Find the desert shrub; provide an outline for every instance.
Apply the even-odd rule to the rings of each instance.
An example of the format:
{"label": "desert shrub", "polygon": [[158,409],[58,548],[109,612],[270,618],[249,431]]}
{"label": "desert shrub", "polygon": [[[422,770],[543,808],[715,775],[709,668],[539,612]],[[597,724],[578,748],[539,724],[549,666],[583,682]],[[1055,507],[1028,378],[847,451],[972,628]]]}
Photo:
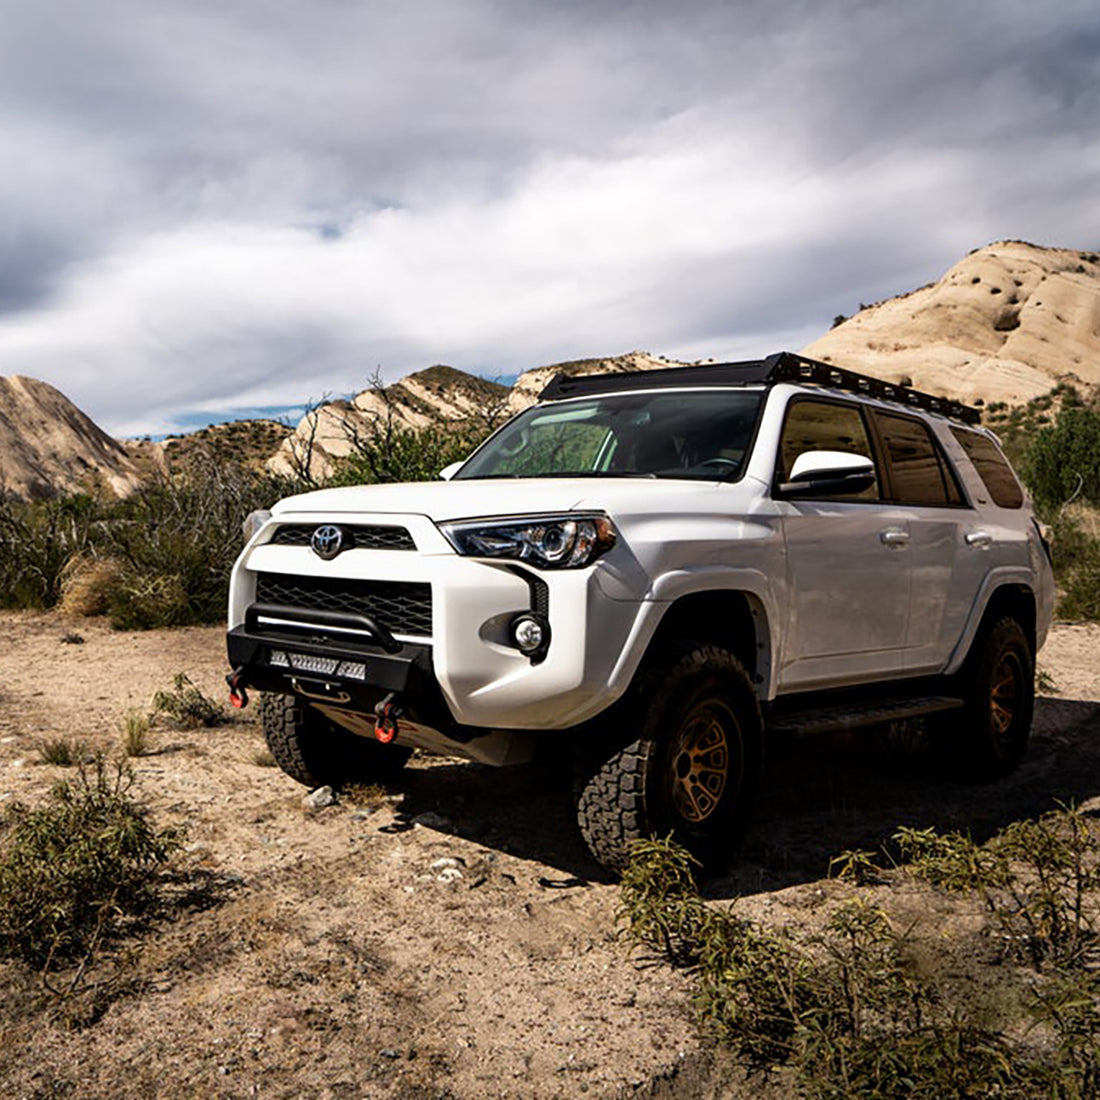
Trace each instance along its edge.
{"label": "desert shrub", "polygon": [[156,474],[125,501],[85,495],[29,503],[0,497],[0,607],[61,607],[71,614],[109,613],[114,627],[128,629],[218,621],[224,617],[230,569],[241,547],[241,523],[249,513],[301,488],[295,482],[258,475],[252,468],[208,447],[194,446],[170,474]]}
{"label": "desert shrub", "polygon": [[465,422],[455,425],[433,426],[418,430],[391,425],[360,433],[353,440],[354,452],[340,462],[328,484],[335,486],[435,480],[445,466],[466,458],[488,434],[488,427],[478,422]]}
{"label": "desert shrub", "polygon": [[20,959],[37,968],[47,968],[90,953],[126,924],[148,912],[157,902],[158,870],[179,847],[182,835],[178,829],[155,829],[147,809],[131,795],[133,775],[124,765],[110,766],[100,756],[91,767],[82,767],[77,779],[56,784],[42,805],[32,808],[16,803],[0,818],[0,956]]}
{"label": "desert shrub", "polygon": [[67,615],[87,617],[106,614],[123,578],[124,572],[120,562],[113,558],[102,558],[75,552],[66,562],[61,571],[59,609]]}
{"label": "desert shrub", "polygon": [[[696,1006],[705,1025],[756,1069],[784,1071],[791,1095],[819,1100],[871,1097],[934,1100],[977,1097],[1092,1097],[1100,1094],[1100,979],[1094,970],[1095,916],[1098,898],[1095,825],[1084,814],[1060,809],[1037,820],[1016,822],[984,846],[958,834],[939,835],[933,830],[900,829],[896,839],[916,875],[949,892],[978,893],[1008,955],[1034,968],[1021,980],[1018,996],[975,1017],[952,998],[950,980],[938,985],[935,969],[914,964],[906,934],[898,934],[884,909],[856,893],[836,906],[820,933],[758,927],[727,908],[703,902],[692,881],[692,857],[669,841],[652,840],[634,846],[623,880],[619,919],[630,946],[659,951],[674,964],[690,967],[697,981]],[[876,870],[868,852],[845,852],[833,865]]]}
{"label": "desert shrub", "polygon": [[101,539],[104,550],[124,563],[125,573],[112,598],[110,607],[112,626],[128,629],[217,621],[225,615],[230,569],[241,548],[241,523],[251,511],[266,506],[293,489],[288,483],[258,477],[242,466],[223,461],[207,451],[195,451],[182,473],[155,477],[132,496],[116,505],[110,522],[103,526]]}
{"label": "desert shrub", "polygon": [[110,595],[109,616],[111,626],[117,630],[143,630],[167,626],[185,625],[196,620],[183,579],[177,574],[142,574],[129,569],[119,579]]}
{"label": "desert shrub", "polygon": [[64,569],[70,559],[85,552],[90,542],[97,504],[90,496],[79,496],[35,502],[26,502],[0,496],[0,607],[17,608],[25,607],[40,608],[54,606],[60,595]]}
{"label": "desert shrub", "polygon": [[1100,619],[1100,540],[1087,532],[1078,517],[1061,508],[1054,518],[1052,552],[1055,578],[1060,590],[1057,612],[1061,617],[1071,619]]}
{"label": "desert shrub", "polygon": [[1038,968],[1048,964],[1066,970],[1094,960],[1098,945],[1097,904],[1100,900],[1100,868],[1097,857],[1097,836],[1093,820],[1077,809],[1061,809],[1035,819],[1015,822],[981,846],[964,834],[902,828],[894,838],[914,874],[945,890],[978,894],[998,926],[1004,955],[1026,961]]}
{"label": "desert shrub", "polygon": [[203,727],[213,727],[227,722],[228,718],[224,708],[206,696],[196,687],[184,672],[175,674],[172,691],[158,691],[153,697],[152,716],[154,720],[164,718],[179,728],[192,729]]}

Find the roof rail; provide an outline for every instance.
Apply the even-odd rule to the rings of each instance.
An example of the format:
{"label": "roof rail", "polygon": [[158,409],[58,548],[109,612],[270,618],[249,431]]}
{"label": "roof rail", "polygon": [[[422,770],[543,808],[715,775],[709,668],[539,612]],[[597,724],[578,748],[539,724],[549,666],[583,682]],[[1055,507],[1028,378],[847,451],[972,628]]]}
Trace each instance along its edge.
{"label": "roof rail", "polygon": [[934,413],[970,424],[980,423],[980,411],[960,402],[922,392],[906,386],[886,382],[826,363],[787,352],[779,352],[761,360],[678,367],[656,370],[573,376],[558,374],[549,382],[540,395],[540,399],[548,401],[635,389],[659,388],[677,384],[738,385],[771,385],[781,382],[816,385],[850,392]]}

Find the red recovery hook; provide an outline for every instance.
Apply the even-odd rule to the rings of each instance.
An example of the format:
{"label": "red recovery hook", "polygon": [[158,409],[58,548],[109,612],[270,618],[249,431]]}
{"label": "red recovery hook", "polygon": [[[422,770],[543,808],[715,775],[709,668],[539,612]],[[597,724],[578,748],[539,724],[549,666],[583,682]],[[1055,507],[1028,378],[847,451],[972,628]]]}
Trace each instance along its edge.
{"label": "red recovery hook", "polygon": [[243,680],[243,669],[237,669],[225,677],[230,690],[229,699],[232,706],[241,709],[248,705],[249,699]]}
{"label": "red recovery hook", "polygon": [[394,701],[394,693],[391,692],[375,706],[376,722],[374,733],[378,741],[384,744],[390,744],[398,734],[398,720],[402,712],[400,705]]}

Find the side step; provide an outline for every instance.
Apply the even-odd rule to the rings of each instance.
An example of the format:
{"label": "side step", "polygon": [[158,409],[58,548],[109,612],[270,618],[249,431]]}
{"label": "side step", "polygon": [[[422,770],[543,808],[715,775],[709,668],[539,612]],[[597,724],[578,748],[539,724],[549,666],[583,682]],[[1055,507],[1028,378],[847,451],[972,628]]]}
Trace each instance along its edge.
{"label": "side step", "polygon": [[964,704],[962,699],[944,696],[924,696],[904,699],[879,699],[864,705],[848,704],[836,707],[792,712],[783,714],[765,722],[769,731],[791,735],[801,735],[834,732],[854,728],[888,723],[893,721],[961,708]]}

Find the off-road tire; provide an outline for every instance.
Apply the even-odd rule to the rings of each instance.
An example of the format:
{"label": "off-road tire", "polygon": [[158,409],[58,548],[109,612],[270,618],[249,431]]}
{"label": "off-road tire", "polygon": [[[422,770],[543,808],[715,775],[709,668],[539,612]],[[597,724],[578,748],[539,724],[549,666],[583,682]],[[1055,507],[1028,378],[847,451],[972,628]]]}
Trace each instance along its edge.
{"label": "off-road tire", "polygon": [[300,783],[311,788],[327,785],[339,787],[355,782],[370,782],[391,777],[403,767],[411,754],[409,748],[373,742],[344,730],[295,696],[265,692],[260,695],[259,708],[262,727],[269,750],[282,771]]}
{"label": "off-road tire", "polygon": [[1019,765],[1026,751],[1034,709],[1034,655],[1027,635],[1015,619],[1006,616],[989,626],[977,642],[960,676],[964,705],[953,722],[960,763],[965,775],[974,778],[991,778],[1008,774]]}
{"label": "off-road tire", "polygon": [[608,716],[603,733],[584,731],[575,755],[574,789],[578,826],[596,861],[615,873],[624,869],[631,841],[669,834],[707,865],[736,839],[750,817],[762,767],[763,745],[760,707],[747,672],[732,653],[712,645],[698,645],[645,673],[627,701]]}

